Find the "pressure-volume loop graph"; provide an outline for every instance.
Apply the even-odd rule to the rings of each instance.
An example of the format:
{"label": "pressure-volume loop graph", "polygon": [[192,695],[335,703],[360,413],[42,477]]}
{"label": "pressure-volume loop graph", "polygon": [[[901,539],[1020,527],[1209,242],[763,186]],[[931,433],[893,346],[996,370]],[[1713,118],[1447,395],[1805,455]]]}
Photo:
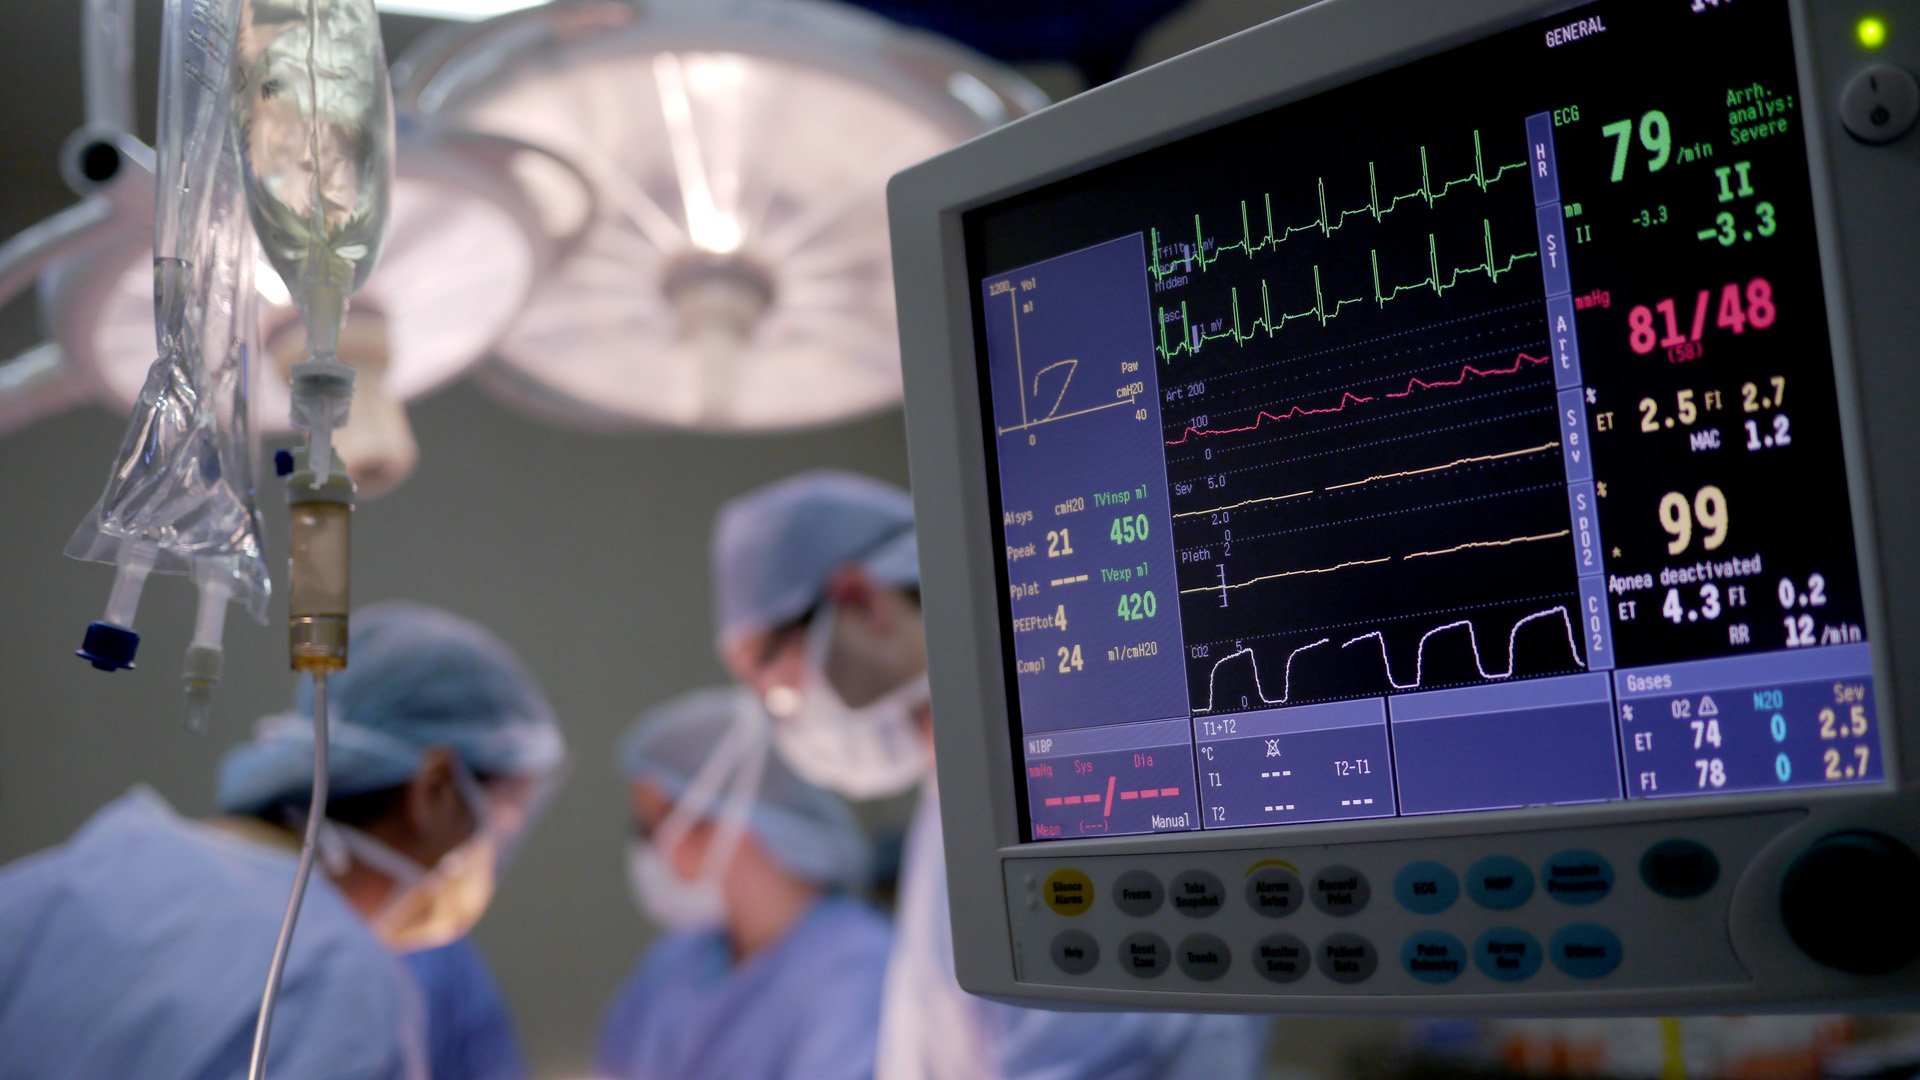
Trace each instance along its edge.
{"label": "pressure-volume loop graph", "polygon": [[[1239,284],[1229,288],[1229,315],[1195,320],[1185,300],[1176,309],[1156,307],[1157,351],[1162,361],[1170,362],[1177,356],[1197,356],[1210,342],[1227,341],[1240,348],[1260,337],[1273,338],[1291,323],[1311,319],[1323,328],[1341,316],[1345,309],[1370,303],[1378,310],[1408,294],[1429,291],[1438,298],[1461,286],[1463,279],[1481,275],[1490,284],[1497,284],[1524,261],[1538,259],[1537,248],[1503,255],[1496,253],[1490,219],[1483,219],[1483,257],[1479,263],[1443,270],[1436,234],[1427,234],[1427,275],[1422,279],[1389,284],[1393,277],[1383,274],[1377,248],[1369,251],[1372,294],[1328,300],[1319,264],[1311,266],[1313,304],[1301,310],[1274,314],[1271,284],[1263,277],[1259,282],[1259,314],[1247,322],[1243,316]],[[1177,341],[1168,332],[1176,322],[1180,330]]]}
{"label": "pressure-volume loop graph", "polygon": [[1079,365],[1078,358],[1068,358],[1043,367],[1034,375],[1032,392],[1035,399],[1041,396],[1041,384],[1049,373],[1065,369],[1058,378],[1059,391],[1049,412],[1048,416],[1057,412],[1071,384],[1073,376]]}
{"label": "pressure-volume loop graph", "polygon": [[1456,378],[1431,380],[1410,376],[1402,389],[1375,394],[1358,394],[1344,390],[1336,404],[1325,406],[1292,406],[1281,412],[1260,409],[1250,424],[1224,427],[1185,427],[1178,437],[1166,440],[1166,445],[1172,447],[1183,446],[1193,439],[1242,434],[1257,431],[1266,423],[1343,413],[1351,406],[1410,398],[1423,391],[1462,387],[1472,380],[1517,375],[1531,367],[1548,365],[1549,359],[1520,351],[1510,365],[1482,368],[1472,364],[1463,364]]}
{"label": "pressure-volume loop graph", "polygon": [[1456,635],[1464,629],[1465,643],[1472,657],[1472,669],[1479,681],[1502,681],[1512,679],[1519,671],[1518,643],[1521,631],[1532,623],[1544,623],[1563,631],[1568,663],[1573,670],[1587,667],[1577,643],[1570,606],[1563,603],[1529,613],[1513,621],[1507,633],[1505,666],[1489,667],[1474,618],[1457,619],[1430,628],[1420,636],[1414,648],[1414,670],[1411,680],[1397,678],[1384,631],[1374,630],[1347,638],[1334,647],[1335,638],[1325,636],[1290,650],[1282,666],[1281,692],[1277,697],[1271,694],[1261,672],[1257,652],[1245,646],[1215,662],[1209,672],[1206,703],[1192,708],[1195,714],[1211,714],[1219,709],[1218,683],[1222,672],[1245,661],[1255,698],[1263,708],[1294,704],[1294,664],[1303,654],[1330,646],[1343,650],[1371,641],[1377,645],[1387,687],[1395,691],[1409,691],[1429,687],[1427,653],[1430,642],[1444,635]]}
{"label": "pressure-volume loop graph", "polygon": [[1030,379],[1026,376],[1027,360],[1021,326],[1022,312],[1031,316],[1035,302],[1031,289],[1025,290],[1010,280],[992,287],[1000,289],[992,297],[1004,295],[1007,299],[1019,416],[1019,422],[996,426],[1000,436],[1029,431],[1047,424],[1113,409],[1134,407],[1144,388],[1144,383],[1125,382],[1103,398],[1097,391],[1074,394],[1075,378],[1082,365],[1081,357],[1070,357],[1046,362],[1037,368]]}
{"label": "pressure-volume loop graph", "polygon": [[[1179,253],[1174,259],[1162,260],[1163,243],[1157,228],[1150,230],[1151,273],[1156,284],[1177,274],[1208,271],[1226,252],[1235,251],[1248,258],[1272,250],[1298,234],[1317,233],[1326,238],[1345,227],[1352,218],[1369,219],[1378,225],[1405,203],[1417,201],[1430,209],[1457,189],[1471,186],[1483,193],[1510,173],[1524,171],[1526,164],[1523,160],[1488,168],[1485,163],[1480,130],[1473,131],[1474,167],[1467,175],[1433,183],[1427,146],[1419,147],[1420,183],[1414,190],[1382,197],[1376,161],[1368,161],[1368,201],[1355,208],[1330,210],[1325,176],[1316,178],[1317,217],[1305,224],[1276,226],[1271,192],[1261,195],[1256,213],[1243,198],[1239,205],[1241,240],[1227,244],[1208,238],[1201,214],[1194,215],[1194,237],[1192,243],[1178,245]],[[1255,220],[1264,221],[1264,231],[1255,234]]]}

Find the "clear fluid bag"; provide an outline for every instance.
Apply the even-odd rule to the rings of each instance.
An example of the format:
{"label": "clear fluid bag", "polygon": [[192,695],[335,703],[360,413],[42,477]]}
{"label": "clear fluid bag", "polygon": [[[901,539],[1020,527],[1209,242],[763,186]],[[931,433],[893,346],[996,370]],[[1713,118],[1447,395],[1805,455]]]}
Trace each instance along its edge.
{"label": "clear fluid bag", "polygon": [[311,360],[333,363],[348,299],[372,271],[386,226],[391,193],[394,129],[390,85],[374,0],[242,0],[234,55],[233,120],[240,142],[253,223],[268,258],[290,289],[306,326]]}
{"label": "clear fluid bag", "polygon": [[261,526],[253,491],[256,450],[249,417],[250,386],[258,365],[257,297],[252,277],[258,249],[247,217],[238,140],[229,121],[232,43],[241,0],[166,0],[163,23],[155,225],[155,322],[157,351],[104,490],[65,548],[68,555],[145,573],[122,556],[150,557],[153,570],[230,578],[232,596],[264,624],[271,582],[261,551]]}

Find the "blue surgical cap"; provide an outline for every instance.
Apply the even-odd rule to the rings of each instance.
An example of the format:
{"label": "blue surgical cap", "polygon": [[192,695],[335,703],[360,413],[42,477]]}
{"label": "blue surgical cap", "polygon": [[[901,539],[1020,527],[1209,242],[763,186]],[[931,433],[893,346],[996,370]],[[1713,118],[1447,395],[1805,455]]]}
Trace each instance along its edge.
{"label": "blue surgical cap", "polygon": [[717,630],[723,647],[744,636],[794,621],[818,604],[832,575],[846,565],[860,565],[881,584],[917,588],[920,580],[911,498],[905,491],[870,478],[839,471],[816,471],[800,474],[736,498],[721,508],[712,543]]}
{"label": "blue surgical cap", "polygon": [[[333,796],[363,794],[405,784],[429,748],[445,745],[471,772],[483,776],[538,776],[556,769],[564,760],[564,744],[548,703],[530,673],[504,643],[476,624],[434,608],[408,603],[382,603],[355,613],[350,622],[349,667],[329,677],[329,788]],[[263,719],[253,739],[229,752],[221,765],[216,802],[225,813],[258,813],[311,794],[313,698],[308,680],[300,680],[293,714]]]}
{"label": "blue surgical cap", "polygon": [[[799,779],[769,749],[761,784],[747,818],[747,828],[771,857],[796,876],[825,885],[850,885],[865,879],[871,862],[869,845],[844,801]],[[696,691],[653,708],[636,720],[620,745],[620,764],[629,781],[652,783],[676,801],[683,797],[698,771],[742,715],[741,710],[761,708],[757,700],[745,691],[731,688]]]}

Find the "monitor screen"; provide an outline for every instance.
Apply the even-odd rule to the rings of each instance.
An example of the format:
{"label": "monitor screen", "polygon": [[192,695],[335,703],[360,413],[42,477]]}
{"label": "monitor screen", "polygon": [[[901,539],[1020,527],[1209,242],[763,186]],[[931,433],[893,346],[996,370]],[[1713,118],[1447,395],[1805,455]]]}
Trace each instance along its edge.
{"label": "monitor screen", "polygon": [[1730,794],[1885,782],[1794,53],[1786,0],[1624,0],[1590,5],[1146,150],[964,215],[1002,581],[1003,641],[1027,838],[1036,840]]}

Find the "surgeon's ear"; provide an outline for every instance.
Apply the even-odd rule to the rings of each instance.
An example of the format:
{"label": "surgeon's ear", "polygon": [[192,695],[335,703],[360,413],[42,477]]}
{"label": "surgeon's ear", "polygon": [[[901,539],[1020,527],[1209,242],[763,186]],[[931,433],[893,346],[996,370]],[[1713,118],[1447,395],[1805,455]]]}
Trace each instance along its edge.
{"label": "surgeon's ear", "polygon": [[425,865],[431,865],[468,838],[477,825],[462,796],[455,778],[457,761],[452,750],[441,745],[428,750],[407,785],[405,803],[406,822],[412,856]]}

